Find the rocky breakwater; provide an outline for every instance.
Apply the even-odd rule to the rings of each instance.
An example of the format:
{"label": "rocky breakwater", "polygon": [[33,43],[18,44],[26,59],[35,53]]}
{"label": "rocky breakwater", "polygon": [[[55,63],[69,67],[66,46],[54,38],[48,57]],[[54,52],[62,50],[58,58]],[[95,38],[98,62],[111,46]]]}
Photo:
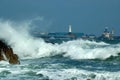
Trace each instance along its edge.
{"label": "rocky breakwater", "polygon": [[0,40],[0,61],[5,60],[3,61],[7,61],[11,64],[20,64],[19,58],[18,58],[17,54],[14,54],[13,49],[4,42],[5,41]]}

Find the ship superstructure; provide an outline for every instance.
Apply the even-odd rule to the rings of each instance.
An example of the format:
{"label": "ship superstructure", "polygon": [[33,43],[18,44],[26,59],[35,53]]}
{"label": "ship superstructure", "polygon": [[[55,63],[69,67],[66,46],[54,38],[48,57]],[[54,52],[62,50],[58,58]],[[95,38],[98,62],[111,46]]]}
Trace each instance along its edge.
{"label": "ship superstructure", "polygon": [[108,27],[105,27],[105,29],[101,36],[101,38],[111,40],[115,39],[114,38],[114,30],[111,31],[111,33],[108,29]]}
{"label": "ship superstructure", "polygon": [[115,36],[114,32],[115,32],[113,28],[110,32],[108,29],[108,27],[105,27],[105,29],[101,36],[96,38],[96,41],[103,41],[103,42],[115,44],[116,43],[120,43],[120,36]]}

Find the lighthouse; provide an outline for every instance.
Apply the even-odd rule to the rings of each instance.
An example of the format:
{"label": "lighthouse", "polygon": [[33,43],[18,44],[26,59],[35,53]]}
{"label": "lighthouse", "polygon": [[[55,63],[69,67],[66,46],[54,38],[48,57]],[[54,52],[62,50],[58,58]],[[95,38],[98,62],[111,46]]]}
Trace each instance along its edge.
{"label": "lighthouse", "polygon": [[72,33],[72,29],[70,24],[69,27],[69,33]]}
{"label": "lighthouse", "polygon": [[72,33],[72,27],[73,26],[69,25],[68,33],[67,36],[71,39],[75,39],[76,38],[75,34]]}

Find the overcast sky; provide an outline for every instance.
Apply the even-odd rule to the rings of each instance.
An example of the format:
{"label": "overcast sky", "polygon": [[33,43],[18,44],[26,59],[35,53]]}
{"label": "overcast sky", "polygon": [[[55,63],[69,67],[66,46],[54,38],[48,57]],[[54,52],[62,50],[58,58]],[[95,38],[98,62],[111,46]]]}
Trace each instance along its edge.
{"label": "overcast sky", "polygon": [[120,35],[120,0],[0,0],[0,18],[4,19],[8,19],[16,21],[19,21],[33,19],[37,20],[35,22],[38,27],[36,29],[41,31],[56,32],[66,32],[68,28],[68,25],[71,24],[73,32],[82,32],[90,34],[97,34],[97,35],[101,34],[105,27],[109,27],[110,31],[113,27],[115,30],[117,35]]}

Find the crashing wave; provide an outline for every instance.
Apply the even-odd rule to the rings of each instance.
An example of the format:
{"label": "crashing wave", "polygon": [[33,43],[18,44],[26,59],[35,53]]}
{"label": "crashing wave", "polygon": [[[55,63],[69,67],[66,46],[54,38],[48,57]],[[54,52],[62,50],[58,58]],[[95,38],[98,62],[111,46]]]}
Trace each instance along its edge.
{"label": "crashing wave", "polygon": [[[15,53],[17,53],[20,57],[22,59],[31,58],[35,59],[34,58],[48,57],[61,54],[64,56],[62,57],[68,57],[72,59],[100,59],[104,60],[110,57],[111,56],[118,56],[118,54],[116,54],[120,52],[120,44],[113,45],[107,44],[103,42],[99,42],[84,40],[76,40],[65,42],[64,42],[61,44],[53,44],[44,42],[44,40],[40,39],[33,38],[29,33],[30,23],[22,23],[18,24],[14,22],[8,21],[0,21],[0,38],[5,40],[13,49]],[[64,53],[66,54],[63,54]]]}

